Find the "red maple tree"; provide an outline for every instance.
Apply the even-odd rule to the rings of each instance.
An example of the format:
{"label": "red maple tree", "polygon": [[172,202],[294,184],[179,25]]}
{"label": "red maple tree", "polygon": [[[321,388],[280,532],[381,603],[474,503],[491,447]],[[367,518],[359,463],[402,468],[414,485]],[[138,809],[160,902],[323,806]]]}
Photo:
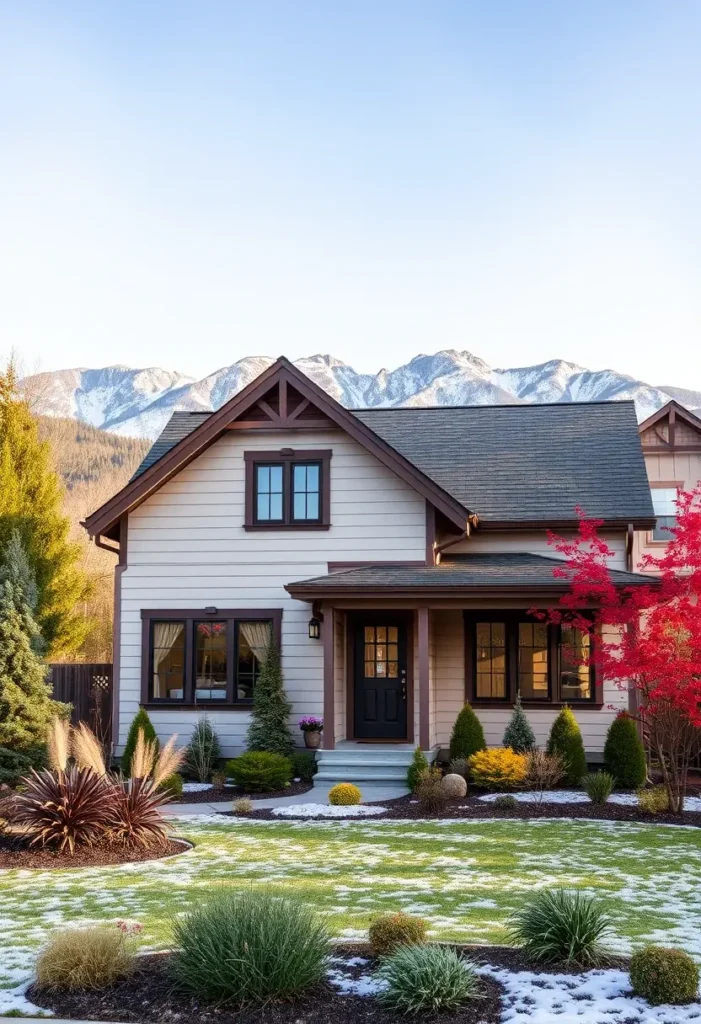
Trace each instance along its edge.
{"label": "red maple tree", "polygon": [[670,812],[682,813],[689,766],[701,748],[701,484],[695,490],[678,494],[676,526],[670,529],[670,538],[662,555],[645,555],[638,568],[656,575],[647,583],[621,587],[614,583],[609,563],[614,553],[599,534],[602,521],[588,519],[579,508],[579,531],[574,539],[550,534],[549,541],[564,559],[562,567],[555,568],[554,576],[568,580],[569,590],[545,616],[551,622],[565,622],[591,636],[589,659],[602,678],[613,681],[619,688],[633,692],[633,715],[641,722],[652,757],[658,762],[669,798]]}

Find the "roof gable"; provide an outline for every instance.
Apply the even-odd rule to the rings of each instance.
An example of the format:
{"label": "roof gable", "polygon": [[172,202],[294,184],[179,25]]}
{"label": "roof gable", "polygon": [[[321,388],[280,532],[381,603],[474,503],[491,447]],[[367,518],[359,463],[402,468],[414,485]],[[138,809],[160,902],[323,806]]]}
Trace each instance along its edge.
{"label": "roof gable", "polygon": [[127,485],[87,518],[83,524],[91,536],[110,533],[116,529],[121,517],[136,508],[228,430],[255,430],[286,429],[295,430],[326,429],[330,426],[340,427],[431,503],[459,528],[466,526],[469,510],[314,383],[285,358],[280,358],[217,411],[199,418],[192,430],[182,434],[183,427],[190,426],[177,413],[171,420],[150,453]]}
{"label": "roof gable", "polygon": [[701,419],[673,399],[639,425],[639,430],[643,451],[647,453],[680,452],[701,452]]}

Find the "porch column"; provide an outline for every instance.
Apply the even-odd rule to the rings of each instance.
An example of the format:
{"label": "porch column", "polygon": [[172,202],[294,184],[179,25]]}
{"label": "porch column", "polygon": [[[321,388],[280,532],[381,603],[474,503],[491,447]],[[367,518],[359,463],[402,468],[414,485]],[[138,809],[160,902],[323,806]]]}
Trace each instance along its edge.
{"label": "porch column", "polygon": [[335,633],[334,609],[329,605],[325,603],[322,607],[323,620],[322,625],[323,651],[323,673],[324,685],[323,708],[324,729],[322,734],[323,740],[323,748],[331,750],[335,747]]}
{"label": "porch column", "polygon": [[419,722],[419,744],[424,751],[428,751],[430,747],[430,689],[429,666],[429,607],[419,607],[418,612],[418,627],[417,631],[418,653]]}

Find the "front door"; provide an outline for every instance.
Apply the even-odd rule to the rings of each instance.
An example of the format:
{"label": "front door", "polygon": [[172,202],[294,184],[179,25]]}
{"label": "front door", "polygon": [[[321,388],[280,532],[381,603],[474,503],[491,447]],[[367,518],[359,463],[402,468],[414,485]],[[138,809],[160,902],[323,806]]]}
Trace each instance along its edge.
{"label": "front door", "polygon": [[407,635],[406,620],[397,616],[376,614],[359,616],[355,626],[354,649],[354,733],[355,739],[390,740],[407,740]]}

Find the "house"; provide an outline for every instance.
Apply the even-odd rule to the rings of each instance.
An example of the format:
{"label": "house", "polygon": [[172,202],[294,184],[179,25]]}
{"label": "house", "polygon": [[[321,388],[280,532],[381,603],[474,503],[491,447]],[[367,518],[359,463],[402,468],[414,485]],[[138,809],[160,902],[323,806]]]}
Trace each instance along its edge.
{"label": "house", "polygon": [[644,554],[659,555],[669,539],[669,530],[674,524],[676,516],[676,497],[679,490],[692,491],[701,481],[701,419],[673,399],[640,424],[639,431],[652,498],[653,507],[657,518],[655,528],[635,534],[634,563],[638,567]]}
{"label": "house", "polygon": [[161,738],[175,731],[186,741],[199,714],[206,709],[228,755],[243,749],[255,684],[271,628],[280,643],[285,682],[296,715],[324,715],[322,767],[327,777],[399,777],[415,743],[430,751],[446,746],[457,714],[466,698],[474,704],[489,744],[499,744],[518,689],[539,742],[544,742],[559,707],[566,702],[575,709],[590,760],[600,759],[608,725],[629,696],[574,660],[570,652],[586,639],[532,619],[528,609],[552,606],[563,589],[546,531],[574,534],[577,504],[603,521],[617,583],[634,586],[646,578],[631,572],[635,532],[654,530],[656,521],[632,402],[346,410],[282,357],[215,413],[175,413],[129,484],[84,522],[94,542],[119,554],[115,577],[114,667],[116,736],[119,750],[139,704],[146,707]]}

